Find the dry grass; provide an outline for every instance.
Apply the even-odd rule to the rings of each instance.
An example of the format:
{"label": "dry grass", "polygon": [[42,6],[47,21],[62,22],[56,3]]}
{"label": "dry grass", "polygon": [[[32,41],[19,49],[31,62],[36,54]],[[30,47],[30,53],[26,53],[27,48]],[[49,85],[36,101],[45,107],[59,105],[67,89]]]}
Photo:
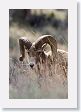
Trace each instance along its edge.
{"label": "dry grass", "polygon": [[[9,90],[10,90],[9,94],[9,98],[14,99],[36,99],[34,98],[39,99],[52,99],[50,98],[59,99],[64,99],[68,98],[68,88],[67,79],[61,74],[60,76],[55,74],[53,74],[54,72],[54,68],[51,68],[51,71],[46,67],[46,70],[43,65],[41,66],[40,67],[42,76],[39,75],[36,69],[36,67],[32,70],[29,66],[25,60],[24,63],[21,63],[17,60],[13,58],[14,59],[10,59],[10,85]],[[53,72],[51,76],[49,72]]]}

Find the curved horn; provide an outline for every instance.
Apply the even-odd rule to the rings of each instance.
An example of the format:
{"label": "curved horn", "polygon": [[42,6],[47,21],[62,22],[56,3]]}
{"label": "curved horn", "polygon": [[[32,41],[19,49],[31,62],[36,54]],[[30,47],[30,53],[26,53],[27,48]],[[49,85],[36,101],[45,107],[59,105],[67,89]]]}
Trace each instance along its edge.
{"label": "curved horn", "polygon": [[46,43],[50,45],[51,47],[52,52],[54,59],[56,57],[57,51],[57,43],[54,37],[50,35],[45,35],[40,37],[39,37],[35,43],[35,48],[37,49],[41,49],[42,46],[44,46],[42,45]]}
{"label": "curved horn", "polygon": [[23,59],[25,56],[25,49],[29,50],[32,45],[32,43],[24,37],[21,37],[19,40],[20,53],[21,55],[19,59],[21,61],[23,61]]}

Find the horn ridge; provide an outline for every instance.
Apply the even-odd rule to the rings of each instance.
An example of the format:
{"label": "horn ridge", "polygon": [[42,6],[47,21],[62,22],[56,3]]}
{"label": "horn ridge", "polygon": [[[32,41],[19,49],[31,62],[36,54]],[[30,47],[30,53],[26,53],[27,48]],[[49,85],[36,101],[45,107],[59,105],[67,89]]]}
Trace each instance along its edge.
{"label": "horn ridge", "polygon": [[29,40],[24,37],[21,37],[19,40],[20,53],[21,55],[19,59],[20,61],[24,61],[23,60],[25,57],[25,49],[29,50],[32,45],[32,44]]}
{"label": "horn ridge", "polygon": [[44,35],[40,37],[35,41],[35,48],[37,49],[41,49],[42,46],[44,46],[42,45],[46,43],[50,45],[53,55],[54,53],[54,58],[57,52],[57,42],[55,38],[53,36],[49,35]]}

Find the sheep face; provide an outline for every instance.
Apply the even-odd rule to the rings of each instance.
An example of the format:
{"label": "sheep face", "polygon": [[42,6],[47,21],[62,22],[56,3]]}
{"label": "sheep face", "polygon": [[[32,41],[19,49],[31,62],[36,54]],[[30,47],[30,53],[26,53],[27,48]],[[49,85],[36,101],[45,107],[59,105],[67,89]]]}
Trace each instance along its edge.
{"label": "sheep face", "polygon": [[29,60],[28,62],[31,68],[32,68],[36,65],[34,64],[37,64],[41,62],[43,63],[45,61],[46,57],[44,51],[41,49],[36,50],[36,49],[33,45],[29,50],[28,52]]}

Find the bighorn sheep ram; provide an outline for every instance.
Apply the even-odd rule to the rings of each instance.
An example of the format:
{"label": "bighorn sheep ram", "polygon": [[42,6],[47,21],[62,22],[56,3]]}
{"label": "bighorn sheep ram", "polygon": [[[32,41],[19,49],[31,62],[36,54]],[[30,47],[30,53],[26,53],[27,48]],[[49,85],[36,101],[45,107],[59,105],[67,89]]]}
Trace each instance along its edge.
{"label": "bighorn sheep ram", "polygon": [[[29,58],[29,64],[31,69],[33,69],[36,64],[38,68],[38,71],[40,71],[40,63],[46,67],[48,66],[48,71],[50,71],[51,76],[53,74],[57,75],[55,74],[61,75],[59,74],[64,75],[65,78],[67,78],[68,61],[68,56],[67,52],[59,49],[57,49],[57,42],[55,38],[53,36],[49,35],[44,35],[40,37],[33,43],[32,43],[24,37],[21,37],[19,40],[20,51],[21,55],[19,59],[20,61],[24,61],[23,60],[25,57],[25,49],[27,50]],[[51,48],[51,52],[45,53],[44,48],[47,44],[49,44]],[[51,73],[52,72],[51,70],[51,66],[53,71],[54,69],[54,73]],[[44,68],[45,70],[47,69],[45,68]],[[47,64],[46,66],[44,65]]]}

